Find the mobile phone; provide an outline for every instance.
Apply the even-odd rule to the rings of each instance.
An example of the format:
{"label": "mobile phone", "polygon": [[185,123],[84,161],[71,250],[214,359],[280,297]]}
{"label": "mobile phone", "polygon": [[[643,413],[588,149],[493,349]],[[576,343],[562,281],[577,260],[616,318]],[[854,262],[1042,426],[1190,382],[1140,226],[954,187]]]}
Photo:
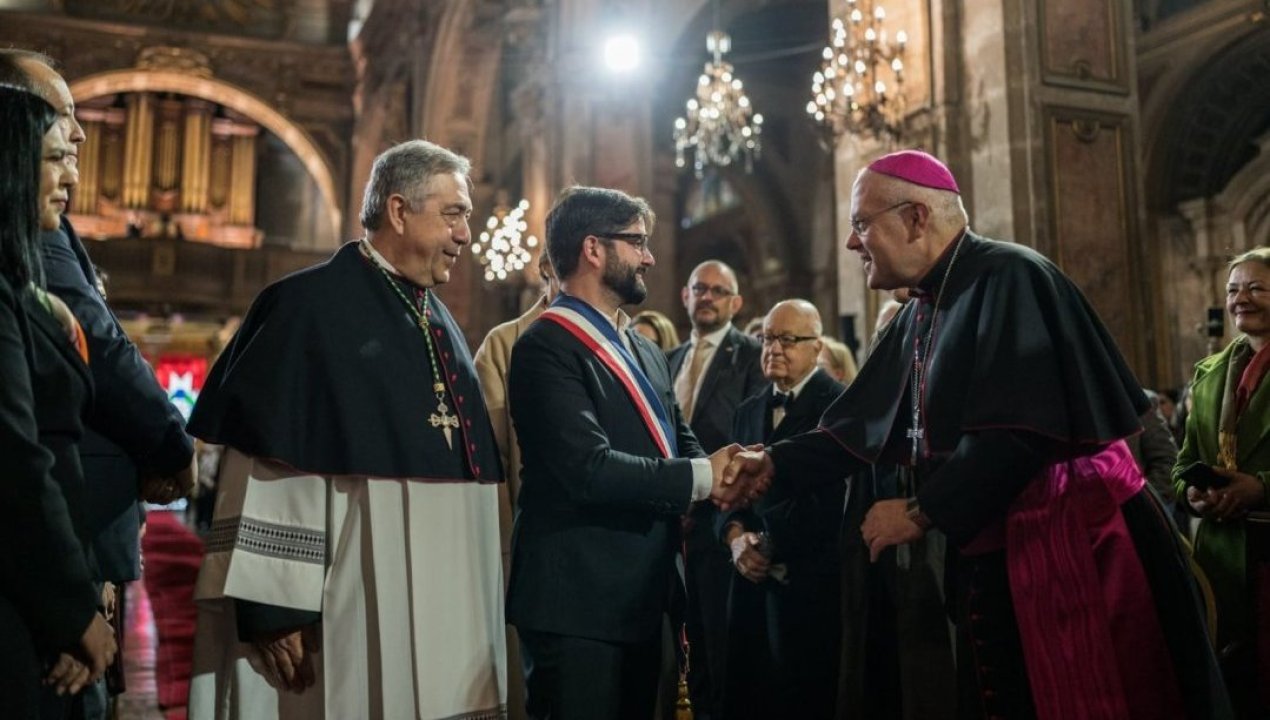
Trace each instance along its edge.
{"label": "mobile phone", "polygon": [[1223,488],[1229,484],[1230,479],[1215,472],[1212,467],[1202,462],[1195,462],[1188,466],[1180,473],[1180,477],[1189,485],[1198,489],[1203,490],[1212,488],[1217,489]]}

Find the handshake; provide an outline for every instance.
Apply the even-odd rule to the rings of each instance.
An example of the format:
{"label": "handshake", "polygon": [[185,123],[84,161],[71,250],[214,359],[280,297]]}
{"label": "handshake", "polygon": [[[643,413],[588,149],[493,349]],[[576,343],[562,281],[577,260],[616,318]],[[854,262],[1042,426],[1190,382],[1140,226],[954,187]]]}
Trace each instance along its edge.
{"label": "handshake", "polygon": [[713,484],[709,498],[724,511],[748,505],[763,495],[770,486],[774,471],[773,462],[761,445],[743,446],[734,443],[718,450],[709,457],[713,475]]}

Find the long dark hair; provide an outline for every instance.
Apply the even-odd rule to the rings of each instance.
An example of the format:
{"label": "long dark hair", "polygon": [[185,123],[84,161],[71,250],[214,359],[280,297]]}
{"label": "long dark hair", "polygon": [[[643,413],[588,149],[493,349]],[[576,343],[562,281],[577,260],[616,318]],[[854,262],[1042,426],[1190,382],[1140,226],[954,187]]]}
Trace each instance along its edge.
{"label": "long dark hair", "polygon": [[[39,221],[39,192],[44,136],[56,121],[57,115],[53,107],[32,92],[16,84],[0,81],[0,273],[18,290],[33,280],[39,281],[42,277],[39,249],[40,226]],[[0,65],[9,59],[0,57]],[[5,75],[4,68],[0,68],[0,76]]]}

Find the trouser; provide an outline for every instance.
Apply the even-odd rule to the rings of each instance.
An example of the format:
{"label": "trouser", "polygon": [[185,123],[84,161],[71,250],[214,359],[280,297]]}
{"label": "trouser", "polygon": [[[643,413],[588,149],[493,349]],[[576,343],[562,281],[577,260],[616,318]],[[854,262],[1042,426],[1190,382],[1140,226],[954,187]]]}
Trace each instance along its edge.
{"label": "trouser", "polygon": [[526,677],[528,715],[536,720],[647,720],[653,716],[661,657],[661,637],[659,632],[650,633],[647,639],[638,643],[616,643],[573,636],[539,632],[518,628]]}

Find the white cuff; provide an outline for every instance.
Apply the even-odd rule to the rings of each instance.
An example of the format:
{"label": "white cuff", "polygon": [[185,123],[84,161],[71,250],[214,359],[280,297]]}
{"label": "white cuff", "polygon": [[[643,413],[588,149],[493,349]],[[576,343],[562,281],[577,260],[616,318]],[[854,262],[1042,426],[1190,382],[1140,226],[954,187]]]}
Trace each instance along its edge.
{"label": "white cuff", "polygon": [[708,498],[713,488],[713,472],[709,458],[691,458],[693,477],[693,486],[691,496],[693,502],[704,500]]}

